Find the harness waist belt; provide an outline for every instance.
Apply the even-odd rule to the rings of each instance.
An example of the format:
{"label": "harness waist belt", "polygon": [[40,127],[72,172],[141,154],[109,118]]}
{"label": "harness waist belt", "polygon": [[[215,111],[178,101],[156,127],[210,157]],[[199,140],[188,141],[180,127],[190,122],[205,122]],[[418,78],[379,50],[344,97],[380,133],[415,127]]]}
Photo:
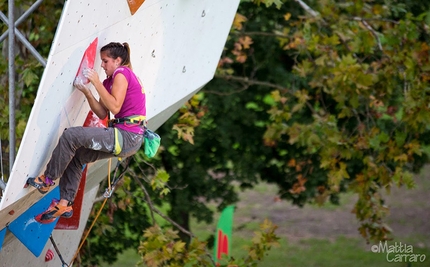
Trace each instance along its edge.
{"label": "harness waist belt", "polygon": [[139,126],[145,125],[146,120],[145,122],[146,117],[144,116],[130,116],[132,117],[128,117],[112,119],[109,122],[109,126],[112,125],[122,123],[128,123],[132,124],[141,125]]}

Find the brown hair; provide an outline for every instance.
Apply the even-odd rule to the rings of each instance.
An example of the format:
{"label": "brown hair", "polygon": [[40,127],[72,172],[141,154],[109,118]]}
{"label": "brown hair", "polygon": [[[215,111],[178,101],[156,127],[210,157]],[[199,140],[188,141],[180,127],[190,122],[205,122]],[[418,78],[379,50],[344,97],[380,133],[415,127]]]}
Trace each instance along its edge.
{"label": "brown hair", "polygon": [[128,43],[126,42],[122,43],[122,44],[118,42],[112,42],[107,44],[100,49],[100,53],[106,51],[108,56],[109,57],[115,59],[119,57],[122,59],[121,64],[119,65],[124,65],[130,68],[131,69],[132,67],[130,59],[130,48]]}

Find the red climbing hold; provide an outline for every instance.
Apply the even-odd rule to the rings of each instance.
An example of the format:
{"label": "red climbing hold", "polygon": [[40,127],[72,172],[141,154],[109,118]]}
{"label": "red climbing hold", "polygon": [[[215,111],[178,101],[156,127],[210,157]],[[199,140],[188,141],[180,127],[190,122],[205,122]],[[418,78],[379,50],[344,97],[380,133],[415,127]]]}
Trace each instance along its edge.
{"label": "red climbing hold", "polygon": [[54,257],[54,252],[50,249],[48,249],[45,256],[45,262],[51,261]]}
{"label": "red climbing hold", "polygon": [[88,84],[90,81],[83,74],[83,70],[87,68],[93,69],[94,65],[95,59],[97,51],[98,40],[97,36],[94,40],[88,47],[85,51],[78,70],[74,82],[79,83]]}

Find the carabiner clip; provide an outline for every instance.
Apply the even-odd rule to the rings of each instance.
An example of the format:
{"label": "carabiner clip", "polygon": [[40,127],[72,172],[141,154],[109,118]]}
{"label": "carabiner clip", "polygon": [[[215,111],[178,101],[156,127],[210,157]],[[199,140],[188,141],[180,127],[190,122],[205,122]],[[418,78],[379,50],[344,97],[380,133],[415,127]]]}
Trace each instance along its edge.
{"label": "carabiner clip", "polygon": [[112,189],[106,188],[106,189],[103,195],[104,198],[110,198],[112,195],[114,191],[114,187],[115,189],[114,185],[113,187],[110,188]]}

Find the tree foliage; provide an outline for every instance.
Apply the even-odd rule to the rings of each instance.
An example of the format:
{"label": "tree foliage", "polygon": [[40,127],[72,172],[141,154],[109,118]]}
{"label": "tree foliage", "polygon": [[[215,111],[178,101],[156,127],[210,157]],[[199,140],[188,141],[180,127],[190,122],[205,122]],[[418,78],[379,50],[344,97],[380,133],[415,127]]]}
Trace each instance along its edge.
{"label": "tree foliage", "polygon": [[[302,207],[308,202],[338,202],[339,194],[348,190],[359,196],[354,211],[361,224],[360,233],[366,238],[381,240],[389,238],[390,229],[383,220],[389,210],[384,203],[383,192],[394,186],[414,187],[412,176],[427,160],[429,152],[428,123],[430,119],[428,107],[429,56],[430,4],[426,2],[388,0],[324,1],[242,0],[217,70],[215,79],[207,85],[157,131],[162,137],[162,147],[159,154],[149,163],[139,153],[131,164],[129,173],[100,219],[102,223],[95,227],[81,256],[85,264],[95,264],[101,261],[114,262],[117,253],[127,248],[140,246],[144,262],[156,264],[164,261],[178,264],[198,262],[204,245],[211,246],[210,240],[199,241],[189,234],[191,217],[210,223],[215,212],[206,203],[216,203],[218,211],[238,200],[236,185],[247,189],[262,180],[279,185],[279,196]],[[17,64],[17,133],[20,140],[39,83],[43,68],[20,46]],[[18,26],[43,56],[47,56],[62,6],[59,2],[45,2],[27,23]],[[276,244],[275,226],[267,222],[251,247],[247,259],[226,259],[225,264],[254,264],[268,247]],[[158,227],[152,213],[165,204],[170,207],[167,217],[179,232]],[[5,141],[8,119],[7,108],[0,113],[1,137]],[[7,102],[7,76],[3,74],[0,90],[5,107]],[[15,1],[21,13],[31,4],[24,1]],[[4,60],[0,67],[5,74],[7,66]],[[7,57],[3,42],[3,57]]]}
{"label": "tree foliage", "polygon": [[[16,123],[15,127],[16,139],[17,142],[12,149],[19,147],[37,91],[44,68],[22,43],[17,38],[15,49],[15,72],[16,76],[15,81],[15,107],[14,105]],[[43,58],[47,58],[54,35],[61,13],[64,1],[49,1],[40,6],[21,23],[16,25],[17,30],[27,39]],[[1,43],[2,58],[5,59],[0,62],[0,104],[3,108],[0,112],[0,132],[2,156],[4,169],[6,179],[9,175],[9,152],[11,148],[9,146],[9,111],[12,109],[9,106],[9,78],[8,63],[10,59],[8,53],[8,38]],[[29,7],[34,4],[34,1],[22,0],[15,0],[15,10],[14,15],[16,20],[20,18]],[[0,9],[4,14],[8,14],[8,8],[7,1],[0,2]],[[7,24],[2,23],[0,26],[0,30],[3,34],[8,28]]]}
{"label": "tree foliage", "polygon": [[[193,238],[188,245],[180,239],[176,231],[169,229],[163,230],[157,225],[147,229],[144,234],[145,240],[141,242],[139,249],[141,255],[142,261],[138,266],[156,267],[167,266],[171,267],[194,266],[215,266],[215,265],[210,255],[207,251],[207,243],[199,241],[198,238]],[[248,253],[247,257],[236,259],[233,257],[224,257],[216,266],[223,267],[234,267],[257,266],[265,257],[270,249],[279,246],[278,242],[279,238],[275,233],[277,226],[266,220],[260,224],[260,229],[254,233],[250,246],[244,248]]]}
{"label": "tree foliage", "polygon": [[[394,186],[414,187],[413,172],[418,171],[428,158],[429,86],[429,20],[428,4],[398,3],[394,1],[358,1],[344,2],[327,0],[310,2],[296,1],[294,9],[291,0],[281,7],[278,1],[254,1],[268,5],[278,3],[276,12],[272,7],[270,20],[262,24],[262,11],[244,3],[234,23],[235,29],[229,51],[224,55],[218,77],[237,82],[255,90],[262,86],[273,88],[262,97],[263,102],[270,105],[268,121],[264,135],[264,144],[274,149],[273,157],[266,166],[270,175],[264,175],[263,179],[280,184],[280,195],[301,205],[312,200],[322,203],[328,198],[335,200],[339,192],[349,190],[359,195],[354,211],[361,224],[360,232],[364,237],[381,240],[389,238],[390,229],[384,222],[388,209],[381,194]],[[263,47],[274,59],[260,60],[258,53]],[[301,12],[297,12],[297,5],[301,8]]]}

